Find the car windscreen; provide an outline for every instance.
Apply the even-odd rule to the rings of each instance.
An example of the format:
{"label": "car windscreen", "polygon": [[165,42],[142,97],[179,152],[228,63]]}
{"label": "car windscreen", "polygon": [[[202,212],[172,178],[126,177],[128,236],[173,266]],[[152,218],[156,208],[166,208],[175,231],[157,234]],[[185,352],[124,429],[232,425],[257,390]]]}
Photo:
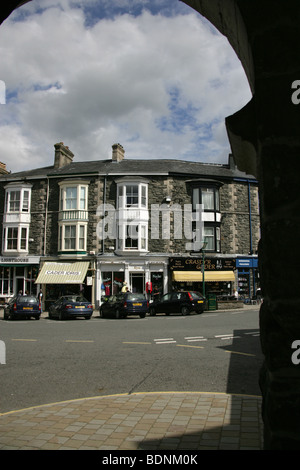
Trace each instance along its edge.
{"label": "car windscreen", "polygon": [[203,296],[198,292],[190,292],[191,297],[195,300],[202,299],[203,299]]}
{"label": "car windscreen", "polygon": [[36,297],[30,296],[20,296],[17,298],[17,302],[20,303],[37,303],[38,301]]}
{"label": "car windscreen", "polygon": [[73,295],[75,296],[68,296],[64,297],[64,300],[70,302],[89,302],[84,297],[80,296]]}
{"label": "car windscreen", "polygon": [[135,293],[131,293],[127,295],[127,300],[131,301],[144,300],[145,300],[145,298],[143,294]]}

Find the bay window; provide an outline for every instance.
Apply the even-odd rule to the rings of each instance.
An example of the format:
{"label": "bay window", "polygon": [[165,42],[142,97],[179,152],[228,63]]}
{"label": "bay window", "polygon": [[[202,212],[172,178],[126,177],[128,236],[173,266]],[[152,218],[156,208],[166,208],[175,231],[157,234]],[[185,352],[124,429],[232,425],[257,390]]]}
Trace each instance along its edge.
{"label": "bay window", "polygon": [[60,187],[59,222],[59,253],[62,254],[66,253],[75,254],[79,254],[86,253],[87,247],[88,202],[88,182],[81,180],[76,180],[66,181],[66,180],[59,183]]}
{"label": "bay window", "polygon": [[24,182],[15,182],[5,185],[5,200],[3,220],[3,232],[2,253],[5,254],[15,255],[28,253],[29,230],[31,219],[30,211],[31,201],[31,191],[32,185]]}
{"label": "bay window", "polygon": [[[221,250],[220,242],[221,236],[220,232],[221,220],[219,197],[219,184],[216,182],[205,186],[201,184],[193,187],[192,194],[192,204],[194,221],[195,220],[200,217],[204,224],[202,236],[202,241],[206,243],[205,251],[216,252],[220,252]],[[201,216],[196,214],[198,209],[202,211]],[[195,230],[195,222],[193,225],[193,230]]]}
{"label": "bay window", "polygon": [[117,242],[117,250],[124,252],[143,252],[147,251],[148,239],[148,221],[149,217],[148,208],[148,181],[141,178],[125,178],[117,180],[117,231],[118,235]]}
{"label": "bay window", "polygon": [[3,234],[3,245],[2,249],[3,253],[24,253],[28,252],[28,238],[29,226],[24,226],[8,226],[4,227]]}

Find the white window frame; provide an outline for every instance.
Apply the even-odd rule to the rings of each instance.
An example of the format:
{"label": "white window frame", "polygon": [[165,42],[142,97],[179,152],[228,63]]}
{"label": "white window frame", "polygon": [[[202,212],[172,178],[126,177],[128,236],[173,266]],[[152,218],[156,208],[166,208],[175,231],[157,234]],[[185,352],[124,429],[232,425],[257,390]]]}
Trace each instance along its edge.
{"label": "white window frame", "polygon": [[[6,187],[5,200],[5,214],[16,214],[23,213],[28,214],[30,213],[31,199],[31,187],[19,185],[17,186]],[[19,199],[14,199],[11,195],[19,193]],[[18,206],[16,209],[12,207],[18,202]],[[24,197],[26,193],[28,197]]]}
{"label": "white window frame", "polygon": [[[19,225],[6,225],[3,229],[3,247],[2,252],[7,254],[18,253],[23,254],[28,253],[29,231],[29,225],[17,224]],[[14,238],[8,238],[10,231],[17,231],[17,236]],[[16,240],[16,246],[12,248],[9,246],[9,240]],[[25,240],[25,249],[22,245],[22,240]],[[22,238],[23,232],[24,231],[26,232],[26,236]]]}
{"label": "white window frame", "polygon": [[[59,211],[86,211],[88,206],[88,182],[70,181],[72,182],[64,182],[60,183],[60,204]],[[76,189],[76,198],[67,198],[67,192],[71,189]],[[75,207],[67,207],[68,200],[75,201]],[[81,197],[82,193],[82,190],[84,190],[85,194],[84,198]],[[83,208],[82,205],[82,201],[84,201]]]}
{"label": "white window frame", "polygon": [[[87,222],[77,222],[75,223],[61,223],[59,226],[59,252],[87,252]],[[70,228],[70,236],[75,228],[75,237],[68,236],[68,231]],[[73,240],[75,241],[74,247],[70,246],[69,242]],[[83,238],[82,235],[82,229],[83,231]],[[83,245],[81,244],[83,240]]]}
{"label": "white window frame", "polygon": [[[116,250],[125,253],[135,253],[142,252],[144,253],[148,251],[148,222],[149,218],[148,205],[148,181],[142,180],[138,178],[125,178],[117,181],[117,233]],[[136,197],[136,202],[132,203],[129,202],[130,197]],[[137,242],[128,243],[131,238]]]}
{"label": "white window frame", "polygon": [[[87,235],[88,213],[88,192],[89,182],[78,179],[75,180],[63,181],[59,183],[60,188],[59,205],[59,224],[58,247],[59,254],[70,253],[85,253],[87,250]],[[71,230],[76,232],[74,237],[66,237],[69,227],[76,227]],[[70,246],[67,240],[71,241],[72,239],[76,242]],[[73,198],[70,189],[76,190],[73,193]]]}

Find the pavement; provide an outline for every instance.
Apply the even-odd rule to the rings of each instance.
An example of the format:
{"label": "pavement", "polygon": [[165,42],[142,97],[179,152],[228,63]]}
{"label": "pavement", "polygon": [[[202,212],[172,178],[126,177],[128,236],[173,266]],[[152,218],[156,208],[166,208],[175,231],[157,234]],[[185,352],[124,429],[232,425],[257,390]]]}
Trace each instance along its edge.
{"label": "pavement", "polygon": [[261,416],[261,397],[220,393],[183,392],[156,392],[94,397],[49,404],[0,414],[0,450],[78,450],[135,451],[139,450],[156,451],[240,450],[263,450],[263,428]]}
{"label": "pavement", "polygon": [[263,424],[261,416],[262,397],[258,396],[200,392],[158,392],[122,394],[92,397],[42,405],[0,414],[0,450],[90,450],[115,451],[133,451],[142,450],[158,452],[166,451],[235,450],[263,450]]}

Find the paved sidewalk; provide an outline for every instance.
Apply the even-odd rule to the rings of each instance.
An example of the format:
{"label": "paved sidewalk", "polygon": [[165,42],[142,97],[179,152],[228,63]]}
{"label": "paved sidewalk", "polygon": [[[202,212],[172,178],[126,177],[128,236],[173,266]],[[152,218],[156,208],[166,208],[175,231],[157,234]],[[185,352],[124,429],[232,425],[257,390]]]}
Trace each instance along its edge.
{"label": "paved sidewalk", "polygon": [[28,450],[32,449],[55,450],[139,450],[158,451],[163,450],[178,451],[217,450],[262,450],[263,428],[261,417],[261,397],[217,393],[179,392],[159,392],[155,393],[145,393],[94,397],[51,404],[0,414],[0,450]]}

